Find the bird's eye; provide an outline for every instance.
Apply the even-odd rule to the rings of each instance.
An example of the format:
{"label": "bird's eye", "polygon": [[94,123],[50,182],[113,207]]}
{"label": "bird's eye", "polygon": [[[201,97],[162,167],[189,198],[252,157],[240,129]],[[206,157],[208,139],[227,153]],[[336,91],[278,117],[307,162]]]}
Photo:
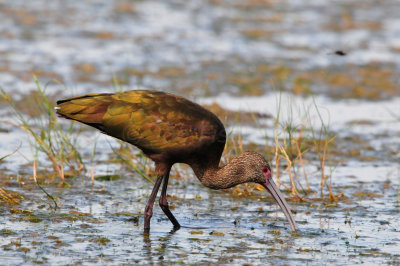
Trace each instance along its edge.
{"label": "bird's eye", "polygon": [[271,171],[269,167],[264,167],[262,170],[264,175],[266,179],[266,182],[268,182],[268,181],[271,177]]}

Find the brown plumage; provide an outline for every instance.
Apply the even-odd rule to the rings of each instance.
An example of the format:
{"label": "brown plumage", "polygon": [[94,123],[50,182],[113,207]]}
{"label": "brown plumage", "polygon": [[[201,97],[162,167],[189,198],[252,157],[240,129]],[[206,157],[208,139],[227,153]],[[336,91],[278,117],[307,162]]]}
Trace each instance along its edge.
{"label": "brown plumage", "polygon": [[60,116],[87,124],[100,130],[104,133],[127,142],[139,148],[150,158],[154,161],[157,175],[157,179],[145,210],[144,228],[145,232],[149,232],[154,201],[162,181],[163,185],[159,203],[161,208],[173,224],[175,229],[179,229],[180,225],[169,209],[166,197],[170,169],[174,163],[185,163],[191,166],[201,183],[210,188],[217,189],[228,188],[246,182],[254,182],[263,185],[272,195],[279,205],[289,221],[292,230],[296,230],[297,226],[293,218],[288,205],[283,196],[272,180],[269,164],[262,155],[255,152],[246,152],[234,158],[225,166],[219,167],[220,159],[225,145],[226,137],[224,126],[216,115],[197,104],[178,96],[160,91],[137,90],[110,94],[91,94],[58,101],[56,109]]}

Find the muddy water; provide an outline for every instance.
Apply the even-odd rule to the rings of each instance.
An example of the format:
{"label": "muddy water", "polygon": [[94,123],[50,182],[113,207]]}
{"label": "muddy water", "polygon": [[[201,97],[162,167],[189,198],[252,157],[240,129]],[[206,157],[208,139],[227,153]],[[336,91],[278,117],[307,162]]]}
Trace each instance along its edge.
{"label": "muddy water", "polygon": [[[168,190],[173,211],[184,228],[175,232],[159,208],[155,208],[150,236],[143,235],[143,210],[152,185],[139,176],[107,161],[112,155],[110,145],[118,148],[118,143],[104,136],[98,138],[95,175],[116,174],[121,178],[111,181],[96,180],[93,186],[86,173],[67,180],[72,186],[62,188],[53,184],[43,185],[47,192],[57,198],[58,209],[31,180],[33,151],[24,133],[5,123],[1,124],[0,157],[21,145],[19,152],[1,163],[2,171],[0,188],[23,195],[19,206],[0,202],[0,264],[80,264],[220,263],[339,264],[399,264],[400,236],[400,184],[399,156],[400,142],[398,85],[400,40],[399,6],[397,1],[245,1],[111,1],[106,3],[86,0],[78,3],[12,0],[0,3],[0,87],[23,100],[30,89],[36,88],[31,73],[36,74],[49,95],[63,96],[114,90],[113,75],[123,89],[156,88],[175,92],[203,103],[217,103],[228,110],[257,112],[266,116],[278,117],[277,100],[283,94],[283,105],[292,107],[280,111],[281,119],[290,120],[294,114],[296,124],[303,124],[305,115],[310,114],[316,128],[320,126],[315,104],[332,131],[339,134],[333,161],[329,169],[335,194],[344,193],[338,204],[311,200],[318,196],[320,177],[317,159],[307,165],[311,187],[314,192],[305,203],[290,202],[300,229],[296,234],[291,234],[283,215],[265,192],[256,192],[249,196],[234,197],[231,192],[209,190],[199,184],[190,172],[186,178],[172,179]],[[274,120],[261,118],[257,125],[229,121],[229,132],[241,133],[246,143],[272,144]],[[79,145],[89,166],[93,133],[83,132]],[[47,158],[38,153],[40,169],[49,167]],[[5,119],[10,119],[7,106],[1,102],[1,111]],[[287,184],[289,176],[283,175],[282,181]],[[250,94],[258,97],[236,97]],[[287,92],[280,95],[279,88]]]}

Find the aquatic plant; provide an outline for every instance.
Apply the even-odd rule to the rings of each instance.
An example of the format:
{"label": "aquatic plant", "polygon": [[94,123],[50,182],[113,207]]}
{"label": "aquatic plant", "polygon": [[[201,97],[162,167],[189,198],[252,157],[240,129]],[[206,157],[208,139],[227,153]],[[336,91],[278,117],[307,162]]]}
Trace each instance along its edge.
{"label": "aquatic plant", "polygon": [[[277,97],[277,108],[273,132],[274,148],[275,175],[279,184],[281,176],[284,172],[289,176],[290,184],[290,189],[292,196],[300,200],[305,200],[299,191],[306,195],[312,191],[310,187],[306,166],[316,163],[312,156],[316,156],[320,175],[320,198],[324,200],[324,187],[328,192],[328,199],[334,201],[338,201],[332,190],[332,181],[331,177],[335,167],[329,162],[330,156],[330,150],[338,134],[334,134],[329,127],[329,121],[324,121],[314,97],[311,106],[307,106],[303,103],[303,107],[295,112],[295,105],[289,98],[289,102],[284,102],[287,107],[287,117],[282,118],[282,93],[280,92]],[[314,108],[319,124],[318,126],[314,125],[311,108]],[[298,169],[301,169],[304,180],[300,179]],[[302,121],[296,123],[294,117]],[[327,174],[327,166],[329,163],[329,174]],[[305,182],[305,189],[303,185]]]}
{"label": "aquatic plant", "polygon": [[74,173],[78,173],[85,168],[80,154],[77,147],[77,134],[73,132],[73,124],[66,130],[59,124],[53,109],[53,106],[50,102],[35,75],[34,79],[36,84],[38,97],[33,99],[33,102],[27,102],[27,108],[35,109],[39,109],[39,114],[28,118],[17,106],[12,96],[8,94],[1,87],[1,96],[9,105],[13,112],[12,120],[5,122],[24,131],[30,136],[29,141],[32,151],[34,159],[34,170],[36,170],[38,165],[38,154],[43,154],[48,158],[51,163],[54,174],[60,178],[62,182],[65,182],[65,165]]}

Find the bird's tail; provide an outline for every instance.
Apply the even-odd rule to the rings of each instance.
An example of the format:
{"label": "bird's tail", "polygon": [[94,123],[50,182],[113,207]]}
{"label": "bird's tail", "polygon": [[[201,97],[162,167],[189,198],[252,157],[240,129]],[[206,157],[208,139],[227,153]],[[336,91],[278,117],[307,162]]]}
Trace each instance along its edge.
{"label": "bird's tail", "polygon": [[102,124],[102,119],[112,101],[110,94],[88,94],[88,95],[70,98],[57,101],[57,105],[55,108],[58,115],[65,118],[74,120],[90,125],[94,126],[97,124]]}

